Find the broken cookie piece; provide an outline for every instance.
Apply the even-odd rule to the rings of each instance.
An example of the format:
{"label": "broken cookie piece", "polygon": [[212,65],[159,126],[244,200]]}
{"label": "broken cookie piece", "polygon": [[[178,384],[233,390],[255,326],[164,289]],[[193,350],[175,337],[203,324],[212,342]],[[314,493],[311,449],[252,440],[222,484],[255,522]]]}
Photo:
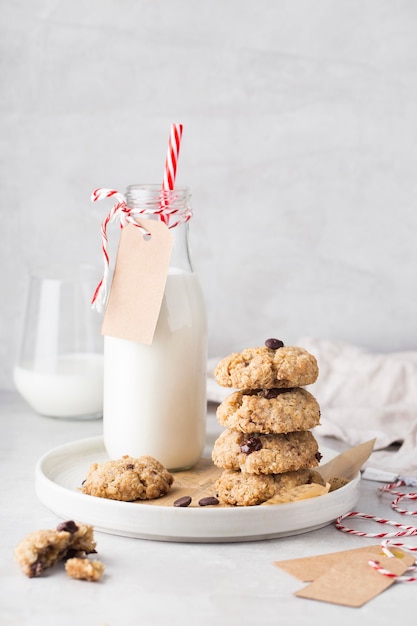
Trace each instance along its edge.
{"label": "broken cookie piece", "polygon": [[57,530],[38,530],[29,534],[19,542],[14,551],[15,558],[24,574],[29,577],[36,577],[41,575],[43,571],[64,560],[69,557],[76,556],[84,556],[91,553],[95,553],[96,543],[93,536],[93,526],[77,524],[71,520],[58,525]]}
{"label": "broken cookie piece", "polygon": [[68,559],[65,564],[65,570],[70,577],[80,580],[86,580],[92,582],[99,581],[104,571],[104,565],[98,560],[91,561],[85,558],[74,557]]}

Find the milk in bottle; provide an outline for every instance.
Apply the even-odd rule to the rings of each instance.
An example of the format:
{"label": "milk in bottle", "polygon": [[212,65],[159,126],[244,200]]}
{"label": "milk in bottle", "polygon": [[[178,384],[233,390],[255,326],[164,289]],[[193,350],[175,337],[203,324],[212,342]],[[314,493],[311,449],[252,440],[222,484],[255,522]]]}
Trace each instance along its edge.
{"label": "milk in bottle", "polygon": [[[104,337],[104,379],[103,432],[106,451],[111,458],[119,458],[124,455],[136,457],[144,455],[155,456],[169,471],[193,467],[201,457],[205,444],[206,400],[207,323],[204,301],[198,278],[192,268],[188,245],[188,221],[181,222],[181,211],[189,211],[189,189],[181,188],[175,190],[175,202],[179,212],[169,220],[180,223],[172,227],[174,242],[165,290],[152,344],[147,345],[124,339],[108,336]],[[126,198],[128,206],[142,206],[145,198],[147,207],[152,206],[152,197],[156,208],[160,207],[159,190],[148,186],[130,186]]]}

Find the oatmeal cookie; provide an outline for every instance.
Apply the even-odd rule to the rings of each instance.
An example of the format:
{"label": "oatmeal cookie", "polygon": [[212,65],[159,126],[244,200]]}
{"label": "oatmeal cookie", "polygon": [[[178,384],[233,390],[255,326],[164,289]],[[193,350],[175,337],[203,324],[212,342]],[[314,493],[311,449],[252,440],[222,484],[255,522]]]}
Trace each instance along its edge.
{"label": "oatmeal cookie", "polygon": [[58,525],[57,530],[40,530],[32,532],[19,542],[14,551],[14,555],[23,573],[30,577],[40,576],[44,570],[71,556],[83,556],[95,552],[96,543],[93,536],[93,526],[77,524],[71,520]]}
{"label": "oatmeal cookie", "polygon": [[123,501],[148,500],[159,498],[168,492],[173,482],[174,478],[164,467],[161,463],[151,456],[143,456],[135,459],[125,454],[121,459],[108,461],[101,463],[93,463],[88,470],[87,476],[82,486],[82,493],[94,496]]}
{"label": "oatmeal cookie", "polygon": [[215,441],[212,453],[212,459],[215,465],[224,469],[239,470],[253,474],[276,474],[310,468],[317,467],[321,458],[316,439],[310,431],[301,431],[282,434],[262,434],[258,433],[248,434],[227,429]]}
{"label": "oatmeal cookie", "polygon": [[65,564],[65,570],[70,577],[81,580],[85,580],[93,582],[99,581],[104,571],[104,566],[100,561],[96,560],[91,561],[85,558],[74,557],[68,559]]}
{"label": "oatmeal cookie", "polygon": [[266,390],[246,391],[236,391],[229,396],[218,406],[216,414],[218,422],[227,428],[247,433],[286,433],[314,428],[320,423],[320,407],[313,395],[306,390],[301,388],[280,389],[274,388]]}
{"label": "oatmeal cookie", "polygon": [[216,492],[218,497],[222,503],[235,506],[248,506],[259,505],[275,496],[300,485],[314,483],[324,485],[324,481],[317,471],[309,469],[302,470],[274,475],[250,474],[244,472],[232,470],[224,470],[218,479],[215,484]]}
{"label": "oatmeal cookie", "polygon": [[288,388],[304,386],[314,383],[318,376],[318,365],[315,357],[304,349],[300,347],[287,347],[283,346],[276,349],[265,347],[248,348],[238,353],[234,353],[226,357],[219,362],[215,370],[215,379],[220,386],[244,390],[253,389]]}

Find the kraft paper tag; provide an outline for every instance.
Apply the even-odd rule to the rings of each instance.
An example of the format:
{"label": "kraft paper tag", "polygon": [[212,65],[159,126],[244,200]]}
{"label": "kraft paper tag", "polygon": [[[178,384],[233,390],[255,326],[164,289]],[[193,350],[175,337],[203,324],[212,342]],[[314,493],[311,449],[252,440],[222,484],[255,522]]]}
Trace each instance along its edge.
{"label": "kraft paper tag", "polygon": [[294,593],[298,597],[316,600],[358,608],[389,587],[394,583],[394,579],[381,574],[372,568],[367,562],[371,559],[376,560],[386,569],[401,576],[414,561],[414,556],[397,549],[390,549],[396,557],[388,557],[382,550],[380,544],[351,550],[280,562],[274,562],[277,566],[303,581],[313,581],[310,585]]}
{"label": "kraft paper tag", "polygon": [[104,315],[101,331],[103,335],[121,338],[149,345],[152,343],[163,297],[172,248],[173,237],[167,226],[163,222],[154,220],[145,219],[138,222],[151,233],[151,239],[144,238],[143,232],[131,223],[122,228],[113,277],[106,309]]}

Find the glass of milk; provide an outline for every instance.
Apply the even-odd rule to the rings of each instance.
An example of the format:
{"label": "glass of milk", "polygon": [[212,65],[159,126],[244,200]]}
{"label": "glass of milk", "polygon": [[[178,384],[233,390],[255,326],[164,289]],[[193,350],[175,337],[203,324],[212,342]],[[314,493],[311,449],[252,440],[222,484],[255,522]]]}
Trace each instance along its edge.
{"label": "glass of milk", "polygon": [[96,312],[92,311],[90,303],[97,275],[93,267],[73,265],[38,269],[30,273],[23,332],[19,355],[14,370],[14,383],[19,393],[37,413],[51,417],[73,419],[93,419],[102,417],[103,403],[103,339],[100,333],[100,319]]}

